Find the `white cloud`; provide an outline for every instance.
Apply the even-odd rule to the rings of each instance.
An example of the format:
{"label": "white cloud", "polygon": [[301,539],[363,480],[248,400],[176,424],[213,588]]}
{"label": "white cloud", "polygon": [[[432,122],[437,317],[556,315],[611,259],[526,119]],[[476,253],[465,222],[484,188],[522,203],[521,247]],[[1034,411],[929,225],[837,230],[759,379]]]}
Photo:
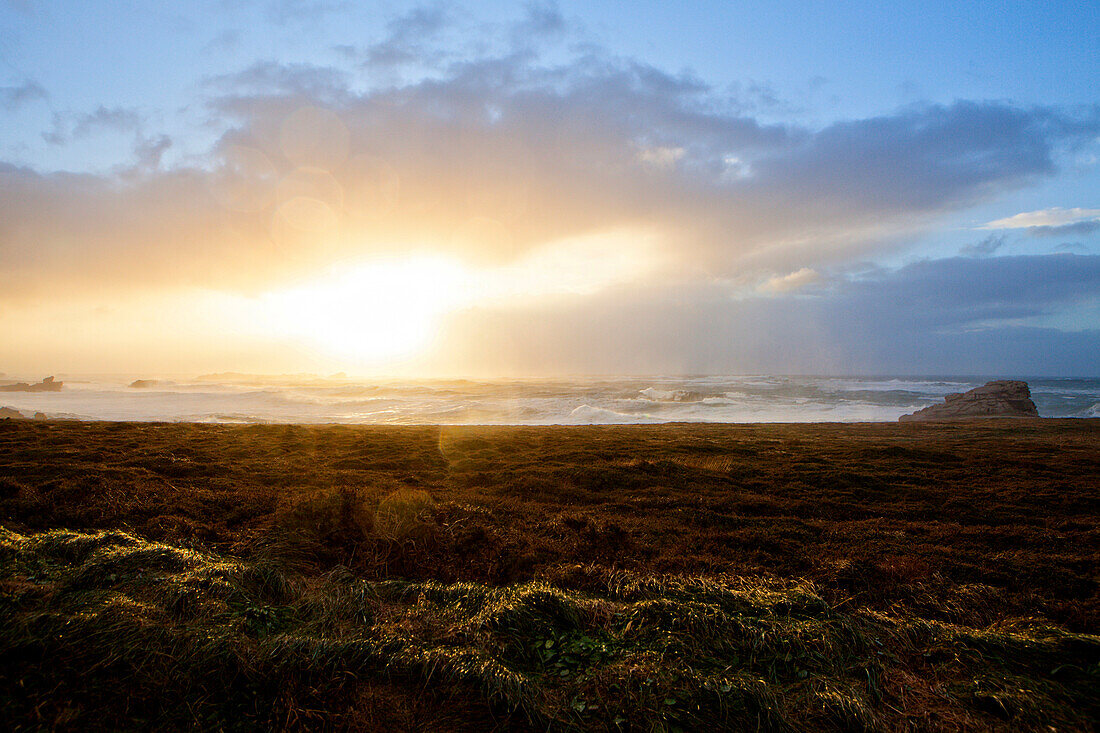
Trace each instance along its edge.
{"label": "white cloud", "polygon": [[819,283],[823,280],[822,274],[811,268],[805,267],[786,275],[772,277],[758,288],[761,292],[770,293],[783,293],[799,291]]}
{"label": "white cloud", "polygon": [[671,147],[657,146],[655,147],[643,148],[638,155],[639,160],[656,168],[663,169],[668,169],[674,167],[677,162],[683,157],[686,151],[683,147]]}
{"label": "white cloud", "polygon": [[1085,221],[1100,219],[1100,209],[1072,208],[1053,207],[1046,209],[1021,213],[1008,217],[989,222],[979,228],[986,229],[1012,229],[1038,227],[1058,227]]}

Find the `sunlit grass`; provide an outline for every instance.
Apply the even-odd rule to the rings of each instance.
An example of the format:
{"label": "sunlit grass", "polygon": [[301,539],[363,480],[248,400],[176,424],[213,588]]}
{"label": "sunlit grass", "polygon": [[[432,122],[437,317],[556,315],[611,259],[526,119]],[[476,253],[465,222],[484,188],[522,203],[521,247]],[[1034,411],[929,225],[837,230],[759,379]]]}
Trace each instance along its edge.
{"label": "sunlit grass", "polygon": [[3,587],[3,707],[20,720],[33,720],[32,708],[61,689],[74,723],[88,707],[103,709],[104,697],[123,684],[130,703],[106,706],[119,724],[141,720],[162,727],[194,722],[231,728],[271,726],[322,700],[334,717],[350,724],[357,713],[347,698],[365,680],[398,678],[414,685],[458,686],[499,715],[518,714],[526,726],[605,729],[802,729],[812,727],[888,730],[921,726],[910,714],[898,714],[910,694],[927,696],[927,721],[935,726],[981,727],[989,714],[1021,729],[1052,725],[1083,730],[1098,707],[1100,638],[1021,620],[983,628],[836,607],[807,582],[609,574],[583,592],[536,580],[509,586],[359,579],[340,566],[321,575],[304,575],[206,552],[182,549],[115,531],[88,533],[57,531],[26,535],[5,530],[0,533],[0,581]]}
{"label": "sunlit grass", "polygon": [[604,730],[1084,730],[1100,715],[1095,589],[1096,425],[1088,421],[1044,421],[1028,426],[672,426],[617,428],[355,428],[331,426],[146,425],[10,422],[0,429],[0,704],[10,729],[167,729]]}

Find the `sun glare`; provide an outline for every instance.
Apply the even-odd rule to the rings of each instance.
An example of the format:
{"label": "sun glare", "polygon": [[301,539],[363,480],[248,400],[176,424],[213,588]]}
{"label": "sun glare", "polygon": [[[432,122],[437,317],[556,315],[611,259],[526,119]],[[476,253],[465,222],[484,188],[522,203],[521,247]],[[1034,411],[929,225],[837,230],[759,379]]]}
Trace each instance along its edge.
{"label": "sun glare", "polygon": [[405,356],[416,352],[429,342],[442,316],[461,302],[466,275],[464,267],[456,261],[441,257],[423,256],[396,260],[380,260],[337,271],[317,281],[265,296],[263,305],[274,329],[312,342],[330,353],[359,361],[372,362]]}
{"label": "sun glare", "polygon": [[658,264],[652,235],[638,231],[611,231],[553,242],[535,249],[513,262],[493,267],[471,267],[454,257],[428,253],[398,258],[365,260],[355,264],[342,263],[323,276],[284,290],[267,293],[247,308],[249,323],[260,324],[265,333],[294,339],[349,363],[376,364],[411,356],[427,348],[447,314],[470,307],[521,306],[547,298],[591,295],[613,285],[642,277]]}

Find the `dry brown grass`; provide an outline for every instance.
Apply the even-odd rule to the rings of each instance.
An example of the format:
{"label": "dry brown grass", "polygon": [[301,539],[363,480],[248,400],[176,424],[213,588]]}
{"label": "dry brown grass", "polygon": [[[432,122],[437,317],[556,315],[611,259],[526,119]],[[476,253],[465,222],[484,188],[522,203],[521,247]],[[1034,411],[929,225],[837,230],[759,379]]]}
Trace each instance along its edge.
{"label": "dry brown grass", "polygon": [[374,530],[382,538],[399,543],[423,541],[430,537],[435,527],[434,516],[436,506],[427,491],[415,489],[401,488],[387,495],[380,500],[374,515]]}
{"label": "dry brown grass", "polygon": [[[571,695],[615,697],[609,685],[625,685],[638,711],[669,712],[649,689],[680,689],[699,710],[711,710],[708,630],[724,622],[677,589],[675,578],[691,576],[720,586],[810,583],[837,621],[782,628],[773,643],[805,655],[761,671],[767,693],[743,691],[743,700],[782,699],[785,718],[810,728],[1044,729],[1058,712],[1063,730],[1097,715],[1097,701],[1080,693],[1100,670],[1095,648],[1080,640],[1100,629],[1100,420],[1027,420],[935,425],[684,425],[572,428],[406,428],[83,423],[0,421],[0,522],[27,537],[46,530],[124,530],[136,537],[250,564],[271,588],[242,618],[259,629],[303,622],[321,605],[350,604],[347,595],[308,595],[336,571],[386,586],[394,577],[418,584],[467,582],[451,593],[461,609],[491,608],[489,589],[540,582],[586,610],[583,630],[550,606],[535,606],[530,628],[567,624],[554,633],[573,651],[545,662],[589,671]],[[370,730],[403,725],[402,697],[428,717],[449,721],[464,693],[447,683],[420,699],[421,678],[367,677],[337,691],[286,671],[274,693],[300,726],[357,720]],[[448,610],[404,597],[376,606],[378,623],[448,644],[472,627]],[[821,643],[836,644],[841,622],[881,640],[890,659],[857,673],[816,666]],[[635,638],[615,614],[639,611],[670,634],[690,661],[674,681],[650,637]],[[52,597],[25,568],[10,566],[4,581],[1,613],[32,613]],[[471,647],[526,667],[523,633]],[[514,708],[474,696],[477,721],[515,727]],[[520,696],[518,704],[554,717],[573,703],[549,687],[546,700]],[[372,724],[348,710],[353,699],[378,701]],[[64,717],[64,701],[44,689],[34,703]],[[331,643],[353,626],[344,620],[321,624]],[[569,720],[587,727],[600,716],[578,712]],[[80,569],[90,589],[108,576]],[[46,667],[32,667],[29,678],[51,680]],[[88,683],[76,672],[69,686]]]}

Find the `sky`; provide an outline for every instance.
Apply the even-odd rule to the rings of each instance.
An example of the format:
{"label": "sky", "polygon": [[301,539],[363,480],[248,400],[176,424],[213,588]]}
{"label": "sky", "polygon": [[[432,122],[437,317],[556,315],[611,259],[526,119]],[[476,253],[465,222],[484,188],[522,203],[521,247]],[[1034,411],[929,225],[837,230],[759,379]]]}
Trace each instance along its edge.
{"label": "sky", "polygon": [[1095,2],[714,2],[356,3],[333,0],[201,0],[193,3],[0,0],[0,370],[9,374],[102,373],[165,376],[221,371],[453,377],[601,374],[888,374],[1100,376],[1100,11]]}

